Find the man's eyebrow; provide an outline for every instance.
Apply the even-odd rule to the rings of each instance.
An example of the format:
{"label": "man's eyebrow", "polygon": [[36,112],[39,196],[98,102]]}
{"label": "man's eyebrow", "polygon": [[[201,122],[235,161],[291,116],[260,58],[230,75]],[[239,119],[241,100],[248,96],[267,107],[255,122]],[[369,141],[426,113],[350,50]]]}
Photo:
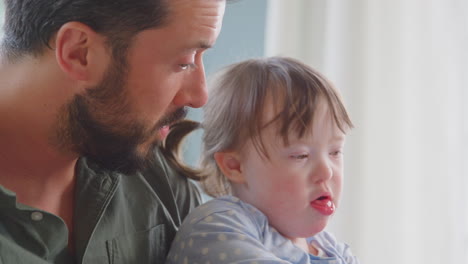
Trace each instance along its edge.
{"label": "man's eyebrow", "polygon": [[187,47],[187,50],[196,50],[200,49],[204,50],[212,48],[213,45],[209,44],[210,43],[204,42],[202,41],[190,46],[191,47]]}
{"label": "man's eyebrow", "polygon": [[212,48],[212,45],[208,43],[204,42],[199,42],[197,46],[198,46],[199,49],[208,49]]}

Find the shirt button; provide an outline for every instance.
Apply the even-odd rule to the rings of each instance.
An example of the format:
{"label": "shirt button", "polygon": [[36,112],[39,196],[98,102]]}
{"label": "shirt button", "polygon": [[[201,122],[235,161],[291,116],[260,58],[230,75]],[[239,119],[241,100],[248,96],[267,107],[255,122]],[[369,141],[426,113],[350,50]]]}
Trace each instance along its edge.
{"label": "shirt button", "polygon": [[39,221],[43,219],[43,214],[40,212],[34,211],[36,212],[32,212],[31,215],[31,219],[34,221]]}

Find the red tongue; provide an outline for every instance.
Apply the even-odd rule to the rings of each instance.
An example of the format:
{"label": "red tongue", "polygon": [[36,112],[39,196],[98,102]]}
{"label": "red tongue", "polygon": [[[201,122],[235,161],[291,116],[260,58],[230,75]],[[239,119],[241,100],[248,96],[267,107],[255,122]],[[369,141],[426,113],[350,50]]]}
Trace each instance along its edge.
{"label": "red tongue", "polygon": [[326,199],[317,199],[311,202],[311,206],[321,213],[328,216],[329,215],[333,214],[335,210],[335,206],[333,202],[328,198],[324,198]]}

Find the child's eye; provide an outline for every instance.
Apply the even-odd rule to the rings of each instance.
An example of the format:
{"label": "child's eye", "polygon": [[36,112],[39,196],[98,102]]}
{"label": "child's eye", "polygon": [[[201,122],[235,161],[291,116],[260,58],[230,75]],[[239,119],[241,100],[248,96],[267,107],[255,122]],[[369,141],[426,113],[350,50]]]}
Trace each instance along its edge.
{"label": "child's eye", "polygon": [[338,151],[334,151],[330,153],[331,156],[338,157],[342,155],[343,154],[341,150],[336,150]]}
{"label": "child's eye", "polygon": [[307,159],[309,156],[308,154],[298,154],[296,155],[291,155],[290,157],[297,160]]}

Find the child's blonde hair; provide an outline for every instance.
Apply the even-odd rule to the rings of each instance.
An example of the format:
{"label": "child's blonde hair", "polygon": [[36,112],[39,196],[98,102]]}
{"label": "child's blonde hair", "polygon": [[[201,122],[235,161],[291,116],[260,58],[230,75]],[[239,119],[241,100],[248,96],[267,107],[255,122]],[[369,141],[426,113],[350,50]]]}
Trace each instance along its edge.
{"label": "child's blonde hair", "polygon": [[[345,132],[353,126],[338,92],[328,80],[314,69],[294,59],[282,57],[270,57],[272,58],[251,59],[230,66],[219,74],[209,89],[209,99],[204,109],[204,118],[202,125],[204,130],[203,141],[203,150],[200,169],[193,169],[184,165],[178,157],[178,147],[182,139],[191,131],[199,127],[199,123],[186,120],[174,125],[162,149],[164,154],[177,170],[190,178],[201,181],[204,189],[209,195],[216,197],[231,193],[231,185],[216,164],[214,154],[218,152],[240,150],[248,139],[252,140],[257,150],[268,158],[261,135],[261,130],[268,125],[274,123],[278,129],[278,134],[287,145],[290,133],[295,133],[299,138],[310,131],[316,109],[320,98],[326,103],[335,122],[339,129]],[[267,97],[274,99],[267,102],[274,104],[275,109],[279,109],[276,116],[265,124],[263,117]]]}

